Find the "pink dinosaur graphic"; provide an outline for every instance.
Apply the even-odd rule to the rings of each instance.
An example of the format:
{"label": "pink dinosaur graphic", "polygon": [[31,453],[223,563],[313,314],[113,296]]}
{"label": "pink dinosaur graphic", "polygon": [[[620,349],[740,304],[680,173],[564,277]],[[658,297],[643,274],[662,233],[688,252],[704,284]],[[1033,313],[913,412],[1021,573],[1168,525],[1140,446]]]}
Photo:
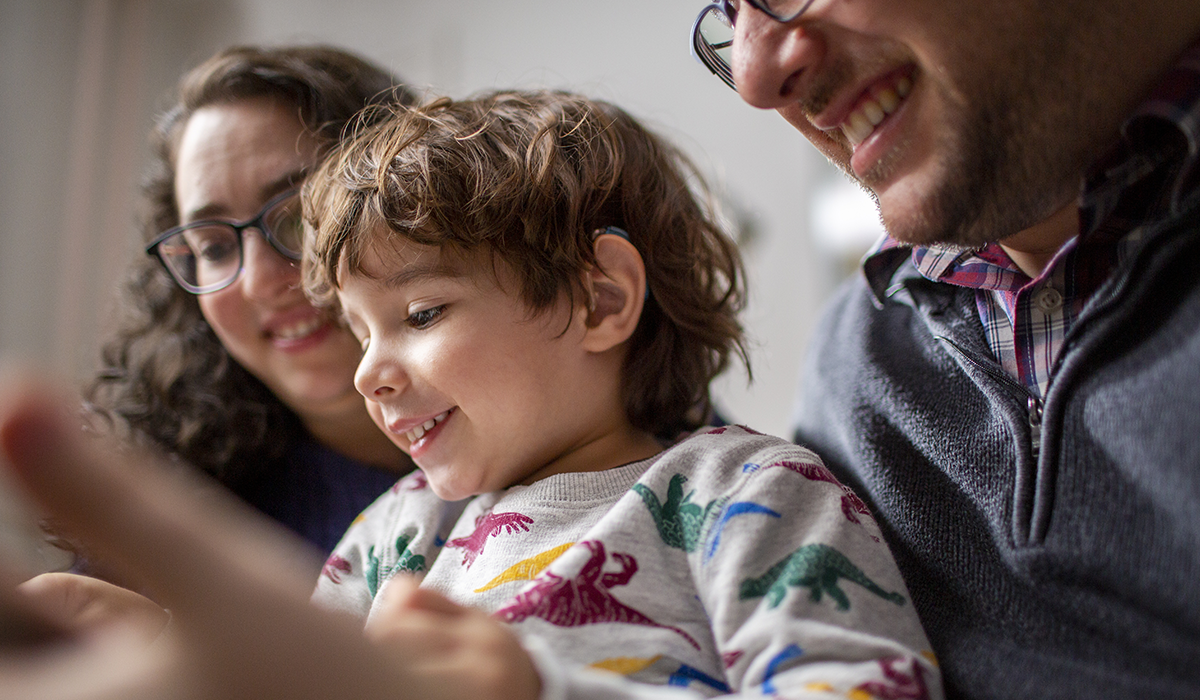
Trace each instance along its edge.
{"label": "pink dinosaur graphic", "polygon": [[321,573],[328,578],[335,584],[340,584],[342,574],[351,574],[352,568],[351,562],[336,554],[332,554],[327,560],[324,565]]}
{"label": "pink dinosaur graphic", "polygon": [[604,573],[602,569],[607,559],[607,552],[600,541],[586,541],[578,544],[590,550],[591,555],[574,580],[567,580],[549,571],[543,572],[530,587],[515,597],[511,604],[495,612],[493,616],[509,623],[516,623],[531,617],[537,617],[557,626],[570,627],[601,623],[626,623],[670,630],[682,636],[698,651],[701,647],[693,638],[681,629],[657,623],[644,614],[622,603],[613,596],[609,589],[627,584],[638,569],[636,559],[629,554],[613,552],[612,556],[621,567],[621,571]]}
{"label": "pink dinosaur graphic", "polygon": [[395,483],[391,489],[391,493],[396,494],[405,491],[416,491],[425,489],[428,485],[427,478],[423,472],[419,469],[414,471],[406,477],[399,480]]}
{"label": "pink dinosaur graphic", "polygon": [[707,434],[718,435],[725,433],[731,428],[738,428],[749,434],[761,436],[764,434],[741,424],[736,424],[734,425],[730,425],[718,427],[708,431]]}
{"label": "pink dinosaur graphic", "polygon": [[504,513],[494,513],[490,512],[479,516],[475,523],[475,529],[471,535],[448,541],[446,548],[460,548],[464,550],[463,564],[469,569],[478,556],[483,553],[487,539],[498,535],[504,532],[514,534],[521,531],[528,532],[530,524],[534,522],[529,516],[514,512]]}
{"label": "pink dinosaur graphic", "polygon": [[[880,700],[927,700],[928,692],[920,664],[914,659],[908,659],[904,657],[895,656],[880,659],[879,663],[885,677],[891,683],[874,681],[861,684],[854,689],[861,690]],[[903,664],[912,669],[910,673],[900,668]]]}
{"label": "pink dinosaur graphic", "polygon": [[809,480],[825,482],[835,485],[843,491],[841,502],[842,512],[849,522],[860,524],[861,520],[858,516],[870,516],[869,509],[857,494],[837,480],[827,468],[819,464],[785,460],[771,463],[767,467],[781,466],[800,474]]}
{"label": "pink dinosaur graphic", "polygon": [[743,657],[745,651],[739,650],[733,650],[723,653],[721,656],[723,666],[727,669],[731,668],[735,664]]}

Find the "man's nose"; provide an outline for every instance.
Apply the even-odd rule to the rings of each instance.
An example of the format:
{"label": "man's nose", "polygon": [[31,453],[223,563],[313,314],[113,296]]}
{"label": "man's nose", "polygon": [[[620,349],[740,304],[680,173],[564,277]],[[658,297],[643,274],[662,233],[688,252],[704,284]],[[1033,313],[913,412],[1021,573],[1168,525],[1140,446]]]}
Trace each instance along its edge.
{"label": "man's nose", "polygon": [[808,30],[808,21],[797,19],[787,24],[778,22],[758,10],[748,7],[738,15],[733,42],[731,68],[738,94],[750,105],[764,109],[777,108],[795,103],[800,97],[798,81],[803,71],[818,62],[824,50],[824,39]]}

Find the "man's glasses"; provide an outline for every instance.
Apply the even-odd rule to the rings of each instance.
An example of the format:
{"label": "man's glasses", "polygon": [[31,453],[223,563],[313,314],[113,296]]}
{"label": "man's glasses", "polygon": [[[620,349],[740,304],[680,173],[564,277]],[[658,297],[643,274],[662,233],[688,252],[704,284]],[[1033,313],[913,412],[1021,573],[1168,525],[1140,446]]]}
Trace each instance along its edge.
{"label": "man's glasses", "polygon": [[749,5],[781,23],[790,22],[807,10],[814,0],[714,0],[713,4],[706,6],[693,24],[691,36],[691,51],[693,56],[730,87],[736,90],[731,71],[732,49],[735,25],[739,11],[743,4]]}
{"label": "man's glasses", "polygon": [[272,198],[255,217],[240,223],[212,220],[197,221],[170,229],[157,236],[145,249],[148,254],[157,257],[179,285],[192,294],[204,294],[220,290],[232,284],[244,268],[243,232],[249,228],[256,228],[277,252],[290,260],[300,260],[303,240],[299,189],[293,189]]}

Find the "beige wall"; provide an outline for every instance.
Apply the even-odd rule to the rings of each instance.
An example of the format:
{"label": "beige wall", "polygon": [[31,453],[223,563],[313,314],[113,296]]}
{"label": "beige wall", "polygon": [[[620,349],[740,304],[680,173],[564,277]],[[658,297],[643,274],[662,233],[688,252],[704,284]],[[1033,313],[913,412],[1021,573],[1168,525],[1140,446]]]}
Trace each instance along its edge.
{"label": "beige wall", "polygon": [[93,368],[96,336],[108,311],[112,287],[128,257],[136,253],[133,210],[149,120],[178,74],[222,45],[235,42],[331,42],[357,50],[432,92],[461,96],[480,89],[503,86],[567,87],[617,102],[684,146],[745,214],[756,235],[746,251],[752,282],[752,303],[746,318],[752,337],[756,383],[748,388],[739,374],[720,381],[718,397],[728,416],[771,432],[784,433],[798,364],[819,304],[844,268],[844,261],[821,251],[807,231],[812,190],[828,188],[837,178],[826,163],[775,114],[751,109],[689,57],[687,31],[703,0],[567,2],[560,0],[344,0],[340,2],[265,0],[1,0],[0,5],[0,163],[0,354],[43,362],[76,381]]}

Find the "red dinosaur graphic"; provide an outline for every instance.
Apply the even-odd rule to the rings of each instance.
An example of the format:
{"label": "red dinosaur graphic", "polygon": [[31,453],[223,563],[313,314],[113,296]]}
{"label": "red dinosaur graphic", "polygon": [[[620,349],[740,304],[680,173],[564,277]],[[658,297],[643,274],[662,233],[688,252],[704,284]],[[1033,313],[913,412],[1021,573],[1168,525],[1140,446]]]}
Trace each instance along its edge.
{"label": "red dinosaur graphic", "polygon": [[425,489],[428,485],[427,478],[423,472],[419,469],[413,471],[410,475],[397,481],[390,490],[394,494],[404,491],[416,491]]}
{"label": "red dinosaur graphic", "polygon": [[[879,663],[885,677],[891,683],[874,681],[861,684],[854,689],[861,690],[880,700],[927,700],[928,692],[920,664],[914,659],[907,659],[903,657],[896,656],[880,659]],[[912,673],[907,673],[899,668],[902,665],[908,665]]]}
{"label": "red dinosaur graphic", "polygon": [[741,659],[745,652],[741,650],[733,650],[723,653],[721,656],[724,668],[729,669]]}
{"label": "red dinosaur graphic", "polygon": [[849,488],[839,482],[827,468],[819,464],[785,460],[771,463],[767,467],[781,466],[798,473],[810,480],[832,483],[843,491],[841,502],[842,511],[847,520],[856,524],[861,523],[859,515],[869,516],[870,512],[865,503]]}
{"label": "red dinosaur graphic", "polygon": [[340,584],[342,574],[350,574],[352,570],[351,562],[336,554],[332,554],[327,560],[324,565],[321,573],[330,579],[334,584]]}
{"label": "red dinosaur graphic", "polygon": [[741,424],[737,424],[733,425],[730,425],[718,427],[707,431],[707,434],[718,435],[723,434],[728,431],[731,427],[738,428],[749,434],[763,436],[764,434]]}
{"label": "red dinosaur graphic", "polygon": [[494,513],[490,512],[477,517],[475,524],[475,529],[471,535],[448,541],[446,548],[460,548],[464,550],[463,564],[469,568],[478,556],[483,552],[487,539],[498,535],[504,532],[514,534],[520,531],[528,532],[533,519],[528,516],[516,512],[502,513]]}
{"label": "red dinosaur graphic", "polygon": [[557,626],[570,627],[601,623],[623,623],[648,626],[670,630],[679,634],[698,650],[700,646],[693,638],[681,629],[657,623],[644,614],[618,601],[608,589],[627,584],[638,569],[636,559],[629,554],[613,552],[612,557],[622,567],[619,572],[601,572],[608,556],[604,547],[600,541],[586,541],[578,544],[590,550],[591,555],[574,580],[567,580],[549,571],[543,572],[530,587],[515,597],[511,604],[495,612],[493,616],[509,623],[516,623],[531,617],[537,617]]}

